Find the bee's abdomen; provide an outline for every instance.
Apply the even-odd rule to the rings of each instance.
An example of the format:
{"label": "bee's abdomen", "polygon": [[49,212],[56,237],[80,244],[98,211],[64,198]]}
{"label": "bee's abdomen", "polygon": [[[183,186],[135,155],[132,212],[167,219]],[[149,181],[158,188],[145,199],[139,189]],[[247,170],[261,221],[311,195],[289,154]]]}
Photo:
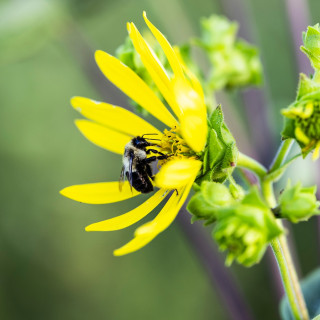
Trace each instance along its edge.
{"label": "bee's abdomen", "polygon": [[132,186],[138,191],[142,193],[148,193],[153,191],[153,186],[147,174],[143,174],[138,172],[132,172]]}

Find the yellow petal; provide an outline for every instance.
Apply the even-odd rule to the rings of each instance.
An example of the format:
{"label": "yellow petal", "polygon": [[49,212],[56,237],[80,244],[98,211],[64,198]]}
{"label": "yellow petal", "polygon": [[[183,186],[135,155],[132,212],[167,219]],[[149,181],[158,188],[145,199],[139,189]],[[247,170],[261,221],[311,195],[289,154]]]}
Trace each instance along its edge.
{"label": "yellow petal", "polygon": [[176,54],[168,41],[164,36],[148,19],[146,15],[146,12],[143,12],[143,15],[144,19],[150,30],[153,34],[159,43],[167,58],[175,76],[175,77],[184,78],[182,67]]}
{"label": "yellow petal", "polygon": [[206,108],[202,94],[197,92],[190,84],[186,79],[182,79],[176,78],[173,82],[175,96],[178,103],[182,111],[182,114],[179,119],[183,138],[184,138],[189,146],[196,152],[202,151],[206,143],[207,133],[207,117]]}
{"label": "yellow petal", "polygon": [[320,146],[320,141],[318,141],[316,145],[315,149],[312,156],[312,160],[315,161],[319,158]]}
{"label": "yellow petal", "polygon": [[165,163],[158,173],[155,178],[155,183],[157,186],[162,188],[177,189],[182,187],[189,183],[191,179],[194,180],[201,167],[202,162],[198,160],[190,159],[178,159],[176,160],[172,160]]}
{"label": "yellow petal", "polygon": [[150,242],[156,237],[152,235],[151,236],[141,237],[134,238],[129,242],[127,244],[116,250],[114,250],[113,254],[116,256],[120,256],[128,254],[136,251],[140,249],[146,245]]}
{"label": "yellow petal", "polygon": [[295,129],[295,133],[296,139],[303,143],[303,144],[308,145],[310,141],[309,137],[306,135],[300,127],[296,127]]}
{"label": "yellow petal", "polygon": [[127,27],[128,29],[129,35],[136,50],[138,52],[143,63],[150,75],[152,79],[157,86],[159,90],[172,109],[179,118],[181,112],[179,107],[175,100],[175,97],[174,97],[170,80],[164,68],[156,55],[141,35],[133,23],[128,23]]}
{"label": "yellow petal", "polygon": [[135,237],[128,243],[122,247],[114,251],[114,255],[119,256],[131,253],[138,250],[146,245],[153,240],[156,236],[167,228],[174,220],[186,199],[193,183],[189,183],[185,188],[180,188],[178,196],[175,191],[166,204],[156,218],[152,221],[144,225],[137,229],[135,233]]}
{"label": "yellow petal", "polygon": [[142,135],[145,133],[156,133],[160,134],[162,133],[149,123],[133,113],[120,107],[105,103],[96,101],[88,98],[82,97],[73,97],[71,100],[71,106],[78,111],[83,115],[89,119],[120,132],[133,136],[137,136]]}
{"label": "yellow petal", "polygon": [[314,110],[314,107],[312,102],[309,102],[305,107],[304,112],[299,116],[304,119],[309,118],[312,114]]}
{"label": "yellow petal", "polygon": [[119,190],[119,182],[106,182],[86,184],[69,186],[61,190],[60,193],[64,196],[73,200],[78,201],[83,203],[94,204],[103,204],[112,203],[124,200],[131,198],[140,194],[140,193],[133,189],[131,191],[129,183],[126,181],[123,185],[121,193]]}
{"label": "yellow petal", "polygon": [[169,127],[174,127],[177,123],[173,116],[166,108],[156,95],[137,74],[119,60],[112,56],[102,51],[98,50],[95,54],[96,61],[99,67],[106,77],[115,85],[138,104]]}
{"label": "yellow petal", "polygon": [[[189,193],[192,186],[193,182],[189,182],[187,186],[178,190],[179,194],[178,195],[174,192],[168,202],[168,206],[165,211],[165,208],[160,212],[154,220],[150,222],[143,225],[136,230],[135,236],[142,236],[158,234],[162,232],[169,227],[172,222],[173,222],[179,211],[186,199]],[[169,202],[169,201],[173,200],[170,204]]]}
{"label": "yellow petal", "polygon": [[207,135],[208,129],[206,116],[201,116],[196,112],[185,112],[180,119],[180,127],[182,135],[184,139],[187,143],[190,148],[196,152],[200,152],[204,149],[207,139]]}
{"label": "yellow petal", "polygon": [[76,120],[75,123],[78,128],[85,137],[90,141],[100,147],[108,150],[115,153],[122,154],[124,153],[125,146],[132,138],[131,136],[113,130],[88,120]]}
{"label": "yellow petal", "polygon": [[174,220],[179,211],[180,208],[178,204],[179,202],[185,194],[184,192],[185,188],[180,188],[178,191],[178,195],[175,190],[164,207],[156,217],[155,219],[147,223],[136,229],[135,233],[135,237],[143,237],[151,235],[157,235],[166,229]]}
{"label": "yellow petal", "polygon": [[[146,234],[148,233],[136,236],[129,242],[120,248],[114,251],[114,255],[117,256],[125,255],[126,254],[131,253],[138,250],[150,242],[156,237],[158,233],[148,234]],[[175,192],[167,202],[159,214],[162,212],[168,212],[170,209],[175,208],[175,203],[176,205],[178,197]]]}
{"label": "yellow petal", "polygon": [[167,194],[166,190],[162,189],[158,191],[146,201],[142,204],[136,208],[124,214],[117,217],[113,218],[107,220],[92,224],[86,227],[86,231],[110,231],[119,230],[130,226],[142,219],[148,214],[157,206],[159,205],[162,200],[164,200]]}
{"label": "yellow petal", "polygon": [[[186,74],[190,80],[193,88],[198,94],[204,102],[204,95],[202,87],[200,82],[197,78],[186,65],[181,56],[179,48],[180,47],[174,46],[174,50],[182,66],[183,70]],[[203,104],[204,109],[206,109],[205,105]]]}

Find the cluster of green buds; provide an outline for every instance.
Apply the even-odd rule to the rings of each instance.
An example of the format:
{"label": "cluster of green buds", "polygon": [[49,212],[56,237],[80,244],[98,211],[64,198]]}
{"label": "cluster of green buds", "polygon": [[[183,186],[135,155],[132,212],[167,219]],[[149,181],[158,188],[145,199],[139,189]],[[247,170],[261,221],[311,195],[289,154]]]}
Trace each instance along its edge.
{"label": "cluster of green buds", "polygon": [[309,152],[314,151],[313,156],[314,161],[319,158],[320,142],[320,59],[320,33],[319,24],[312,27],[308,27],[307,31],[303,33],[303,39],[304,45],[301,49],[308,57],[315,71],[314,75],[310,78],[303,74],[300,75],[300,80],[296,100],[287,108],[282,110],[282,113],[285,117],[284,129],[282,133],[283,139],[293,138],[297,141],[301,148],[304,158]]}
{"label": "cluster of green buds", "polygon": [[285,218],[295,223],[307,220],[314,215],[319,215],[320,213],[318,209],[320,203],[316,200],[316,193],[317,187],[315,186],[303,188],[300,182],[293,186],[291,186],[291,181],[289,180],[286,187],[281,194],[279,198],[279,206],[273,210],[274,214],[282,218]]}
{"label": "cluster of green buds", "polygon": [[215,90],[253,85],[257,85],[261,83],[262,79],[262,68],[257,49],[243,40],[236,38],[238,27],[238,23],[229,21],[226,17],[213,15],[208,18],[201,19],[201,27],[202,33],[201,38],[195,39],[194,43],[202,48],[206,53],[212,67],[209,77],[209,83],[210,89]]}
{"label": "cluster of green buds", "polygon": [[230,265],[235,260],[239,263],[245,266],[250,266],[260,261],[270,241],[282,234],[284,230],[277,222],[272,212],[262,199],[257,188],[253,187],[245,194],[240,198],[236,199],[231,191],[232,184],[228,187],[219,183],[204,181],[197,187],[197,191],[190,201],[187,208],[193,216],[193,220],[201,219],[206,221],[206,224],[214,223],[214,227],[212,232],[212,236],[217,242],[221,251],[227,251],[226,265]]}

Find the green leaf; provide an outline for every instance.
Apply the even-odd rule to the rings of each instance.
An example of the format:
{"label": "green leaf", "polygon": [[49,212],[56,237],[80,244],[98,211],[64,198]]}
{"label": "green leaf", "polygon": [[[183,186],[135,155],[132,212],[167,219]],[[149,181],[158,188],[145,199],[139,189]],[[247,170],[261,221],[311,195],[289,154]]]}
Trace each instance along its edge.
{"label": "green leaf", "polygon": [[319,24],[316,24],[316,25],[308,27],[306,32],[303,33],[303,38],[304,46],[299,47],[308,57],[309,58],[312,65],[315,69],[320,69],[320,33]]}
{"label": "green leaf", "polygon": [[298,101],[304,97],[312,93],[319,92],[320,90],[320,84],[309,77],[302,73],[301,72],[300,76],[296,100]]}

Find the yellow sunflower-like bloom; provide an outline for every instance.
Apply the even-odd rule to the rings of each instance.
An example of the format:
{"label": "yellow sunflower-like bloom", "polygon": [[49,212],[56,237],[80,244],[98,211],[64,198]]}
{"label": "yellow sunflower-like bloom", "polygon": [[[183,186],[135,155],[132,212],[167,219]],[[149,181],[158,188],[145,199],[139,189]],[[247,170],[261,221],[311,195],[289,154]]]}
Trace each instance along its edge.
{"label": "yellow sunflower-like bloom", "polygon": [[[76,120],[76,126],[87,139],[98,146],[123,156],[125,145],[134,137],[149,133],[157,133],[160,140],[158,150],[168,155],[167,159],[160,161],[161,168],[155,177],[155,184],[159,189],[146,201],[136,208],[120,216],[86,226],[86,231],[109,231],[122,229],[132,225],[143,218],[167,198],[167,202],[154,220],[143,225],[136,229],[133,240],[113,252],[118,256],[134,252],[147,244],[172,223],[186,199],[189,192],[202,164],[197,155],[205,148],[207,133],[207,118],[203,92],[199,82],[184,65],[177,51],[173,49],[162,33],[149,21],[144,13],[144,20],[164,52],[172,69],[172,77],[168,74],[151,48],[139,32],[133,23],[128,23],[128,32],[134,46],[151,77],[171,109],[170,111],[141,78],[128,67],[114,57],[102,51],[97,51],[95,57],[97,64],[106,77],[129,97],[168,127],[163,133],[147,122],[131,112],[120,107],[82,97],[74,97],[71,101],[72,106],[90,120]],[[61,194],[76,201],[92,204],[103,204],[116,202],[131,198],[140,194],[135,190],[130,188],[129,182],[125,182],[120,192],[118,182],[95,183],[71,186],[62,190]]]}

